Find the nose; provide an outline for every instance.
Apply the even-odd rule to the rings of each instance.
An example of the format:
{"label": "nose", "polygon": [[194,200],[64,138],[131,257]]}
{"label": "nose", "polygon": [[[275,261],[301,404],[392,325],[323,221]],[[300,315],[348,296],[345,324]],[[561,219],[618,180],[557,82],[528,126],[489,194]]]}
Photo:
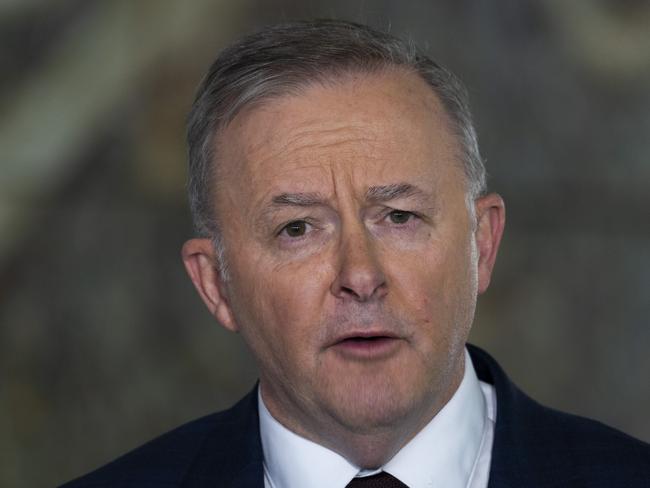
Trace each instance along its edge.
{"label": "nose", "polygon": [[381,298],[387,294],[386,280],[371,239],[367,236],[360,232],[346,238],[341,243],[339,251],[340,255],[338,273],[331,286],[331,291],[334,296],[341,299],[349,299],[359,302],[365,302]]}

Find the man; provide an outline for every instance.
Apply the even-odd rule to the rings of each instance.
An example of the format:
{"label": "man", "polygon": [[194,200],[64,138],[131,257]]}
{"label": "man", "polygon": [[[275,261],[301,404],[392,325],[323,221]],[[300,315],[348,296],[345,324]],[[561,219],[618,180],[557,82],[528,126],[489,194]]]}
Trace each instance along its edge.
{"label": "man", "polygon": [[260,386],[230,410],[188,424],[132,452],[69,486],[373,487],[650,486],[650,447],[600,424],[546,409],[519,392],[485,351],[466,346],[478,295],[487,289],[505,222],[504,202],[497,194],[486,192],[485,175],[464,91],[457,78],[400,40],[359,25],[337,21],[315,21],[276,26],[243,39],[220,54],[201,85],[189,119],[190,201],[198,236],[184,244],[182,256],[193,283],[215,319],[228,330],[240,333],[259,365]]}

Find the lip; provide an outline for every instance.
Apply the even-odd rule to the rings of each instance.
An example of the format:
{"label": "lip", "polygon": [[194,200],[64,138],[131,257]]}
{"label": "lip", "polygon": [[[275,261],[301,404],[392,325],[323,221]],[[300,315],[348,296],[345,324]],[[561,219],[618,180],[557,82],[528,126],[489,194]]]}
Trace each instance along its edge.
{"label": "lip", "polygon": [[393,333],[385,331],[372,331],[364,330],[364,331],[348,333],[336,339],[330,346],[333,350],[345,357],[350,359],[363,360],[374,360],[386,358],[395,353],[402,343],[402,340]]}

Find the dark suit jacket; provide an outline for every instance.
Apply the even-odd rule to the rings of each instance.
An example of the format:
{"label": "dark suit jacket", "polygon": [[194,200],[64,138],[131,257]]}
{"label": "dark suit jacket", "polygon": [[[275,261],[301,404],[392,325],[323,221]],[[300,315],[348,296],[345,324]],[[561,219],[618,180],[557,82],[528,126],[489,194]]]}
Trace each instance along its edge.
{"label": "dark suit jacket", "polygon": [[[547,487],[598,487],[607,488],[630,487],[650,487],[650,446],[597,422],[552,410],[540,405],[521,392],[508,378],[496,362],[485,352],[475,347],[468,346],[478,378],[495,386],[497,398],[497,417],[489,482],[489,488],[514,487],[536,488]],[[259,431],[256,389],[230,409],[186,424],[152,441],[88,475],[65,485],[66,488],[96,487],[133,488],[173,487],[196,488],[202,487],[263,488],[263,457]]]}

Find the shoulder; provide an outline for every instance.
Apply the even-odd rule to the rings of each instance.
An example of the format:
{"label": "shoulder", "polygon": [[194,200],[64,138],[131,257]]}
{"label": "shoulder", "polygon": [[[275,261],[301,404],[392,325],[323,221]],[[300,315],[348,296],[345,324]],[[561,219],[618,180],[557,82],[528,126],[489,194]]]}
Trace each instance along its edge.
{"label": "shoulder", "polygon": [[[534,403],[527,417],[527,432],[525,436],[533,446],[528,448],[531,457],[537,458],[534,464],[542,471],[556,470],[555,478],[570,476],[571,480],[592,481],[597,486],[641,486],[650,488],[650,445],[597,421],[561,412]],[[515,446],[521,444],[522,440],[510,444]]]}
{"label": "shoulder", "polygon": [[251,393],[230,409],[192,421],[154,439],[92,472],[66,484],[61,488],[138,487],[162,486],[171,487],[183,485],[201,469],[203,464],[209,465],[206,476],[214,476],[225,480],[244,460],[241,452],[246,452],[251,456],[255,454],[255,447],[258,443],[256,394]]}
{"label": "shoulder", "polygon": [[508,378],[496,362],[486,352],[470,346],[470,353],[479,378],[494,385],[497,397],[497,417],[492,457],[491,479],[495,482],[489,486],[582,486],[607,487],[611,486],[650,487],[650,445],[594,420],[558,411],[539,404],[516,387]]}

